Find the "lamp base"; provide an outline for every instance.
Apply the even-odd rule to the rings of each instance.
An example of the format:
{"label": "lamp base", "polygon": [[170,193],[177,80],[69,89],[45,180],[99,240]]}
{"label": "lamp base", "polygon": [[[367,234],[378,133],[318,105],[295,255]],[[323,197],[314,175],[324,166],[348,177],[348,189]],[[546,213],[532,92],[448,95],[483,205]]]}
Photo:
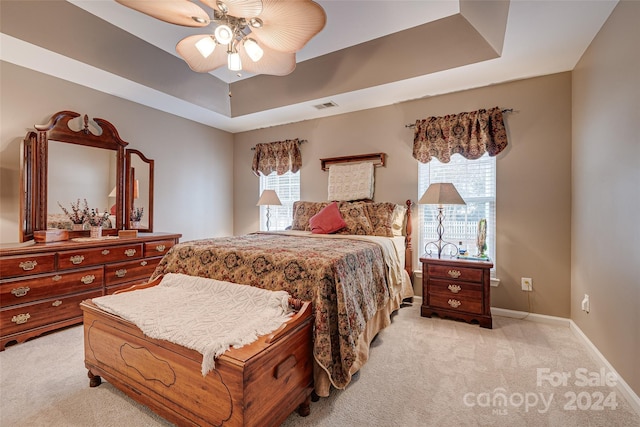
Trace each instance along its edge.
{"label": "lamp base", "polygon": [[437,249],[437,254],[438,258],[441,258],[445,248],[450,246],[449,253],[448,255],[452,258],[458,255],[459,251],[457,246],[453,243],[444,241],[440,239],[441,240],[429,242],[425,245],[425,252],[430,256],[432,255],[432,251],[431,247],[433,246],[434,253]]}

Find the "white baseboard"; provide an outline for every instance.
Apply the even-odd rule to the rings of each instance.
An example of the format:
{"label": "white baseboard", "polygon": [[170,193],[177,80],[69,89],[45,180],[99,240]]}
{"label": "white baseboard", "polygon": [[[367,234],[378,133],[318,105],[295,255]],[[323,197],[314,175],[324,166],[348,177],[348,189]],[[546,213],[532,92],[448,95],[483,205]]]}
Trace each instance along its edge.
{"label": "white baseboard", "polygon": [[492,307],[491,309],[492,315],[507,317],[538,322],[543,323],[569,327],[574,334],[582,341],[591,353],[592,358],[603,366],[609,371],[614,373],[617,378],[616,388],[625,398],[635,412],[640,416],[640,398],[623,379],[604,356],[584,333],[571,319],[525,312],[505,309]]}

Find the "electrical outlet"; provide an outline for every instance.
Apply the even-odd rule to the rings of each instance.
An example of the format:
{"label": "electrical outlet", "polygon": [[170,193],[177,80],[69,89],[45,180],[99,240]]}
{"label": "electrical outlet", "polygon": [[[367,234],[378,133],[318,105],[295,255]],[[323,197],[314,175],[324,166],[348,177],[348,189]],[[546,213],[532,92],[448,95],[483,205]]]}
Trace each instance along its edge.
{"label": "electrical outlet", "polygon": [[522,279],[521,277],[521,287],[523,291],[532,291],[532,279],[523,277]]}

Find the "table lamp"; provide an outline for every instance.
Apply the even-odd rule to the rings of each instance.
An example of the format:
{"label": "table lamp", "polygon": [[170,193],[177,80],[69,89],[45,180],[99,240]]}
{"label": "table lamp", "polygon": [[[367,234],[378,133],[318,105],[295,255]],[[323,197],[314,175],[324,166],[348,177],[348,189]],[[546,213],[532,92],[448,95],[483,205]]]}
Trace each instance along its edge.
{"label": "table lamp", "polygon": [[266,223],[267,231],[269,231],[270,225],[270,205],[282,205],[282,204],[278,197],[277,193],[273,190],[267,190],[269,189],[263,191],[258,202],[256,206],[266,206]]}
{"label": "table lamp", "polygon": [[443,241],[442,237],[444,233],[443,221],[445,217],[443,210],[443,205],[460,204],[464,205],[466,204],[452,183],[432,183],[419,200],[419,204],[424,204],[437,205],[438,213],[437,217],[438,221],[437,231],[438,237],[437,241],[428,242],[425,246],[425,250],[429,255],[431,254],[430,245],[437,249],[438,258],[440,258],[444,248],[450,245],[455,249],[454,255],[458,253],[458,248],[454,243]]}

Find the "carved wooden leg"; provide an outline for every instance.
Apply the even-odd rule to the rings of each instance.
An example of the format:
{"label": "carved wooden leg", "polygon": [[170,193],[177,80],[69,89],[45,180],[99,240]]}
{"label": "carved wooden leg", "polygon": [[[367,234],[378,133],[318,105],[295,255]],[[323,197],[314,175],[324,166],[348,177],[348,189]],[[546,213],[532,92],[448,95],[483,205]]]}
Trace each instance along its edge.
{"label": "carved wooden leg", "polygon": [[313,392],[312,390],[311,399],[314,403],[315,402],[319,401],[320,397],[316,394],[315,389]]}
{"label": "carved wooden leg", "polygon": [[310,410],[311,396],[307,396],[303,403],[300,404],[297,411],[300,416],[305,417],[309,415],[310,415]]}
{"label": "carved wooden leg", "polygon": [[97,375],[94,375],[89,369],[88,374],[88,376],[90,380],[90,387],[96,387],[100,385],[101,383],[101,377]]}

